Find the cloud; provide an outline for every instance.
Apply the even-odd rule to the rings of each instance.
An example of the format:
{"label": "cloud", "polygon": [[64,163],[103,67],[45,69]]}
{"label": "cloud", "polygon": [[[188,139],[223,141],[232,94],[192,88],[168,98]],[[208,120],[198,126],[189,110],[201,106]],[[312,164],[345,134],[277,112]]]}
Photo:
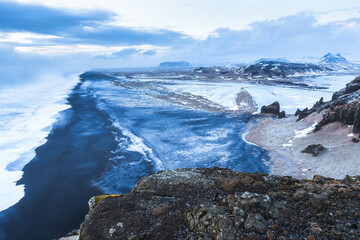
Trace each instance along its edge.
{"label": "cloud", "polygon": [[[167,46],[177,44],[183,44],[192,40],[187,36],[178,32],[165,29],[145,29],[116,26],[110,24],[115,14],[111,12],[98,10],[96,11],[72,11],[47,7],[39,5],[8,2],[0,2],[0,34],[17,34],[21,33],[32,34],[39,34],[56,37],[46,39],[50,45],[67,44],[79,44],[118,45],[135,45],[148,44],[160,46]],[[37,41],[27,40],[29,42],[36,45],[45,41],[38,37]],[[14,41],[13,44],[24,42],[24,39],[10,38],[6,38]]]}
{"label": "cloud", "polygon": [[[0,4],[0,36],[7,47],[13,48],[22,54],[62,55],[63,60],[68,56],[79,56],[89,63],[85,56],[95,59],[90,65],[96,67],[96,64],[107,66],[112,60],[115,66],[121,61],[122,65],[127,67],[139,65],[144,66],[155,65],[161,61],[183,60],[198,64],[217,64],[247,62],[264,57],[289,58],[303,56],[313,56],[318,57],[328,52],[339,52],[347,56],[360,57],[360,18],[356,18],[319,24],[316,13],[305,12],[272,20],[259,21],[251,23],[246,30],[238,30],[227,28],[220,28],[215,30],[204,40],[192,38],[180,32],[164,29],[155,29],[133,28],[112,25],[113,13],[100,11],[98,16],[95,11],[85,12],[76,12],[33,5],[6,2]],[[1,14],[10,15],[4,10],[13,8],[12,13],[18,12],[14,23],[7,21],[1,21],[5,18]],[[37,26],[34,22],[47,22],[45,26]],[[39,15],[32,20],[33,10]],[[29,25],[22,22],[29,18]],[[1,36],[1,31],[7,32]],[[65,19],[63,23],[58,19]]]}
{"label": "cloud", "polygon": [[221,28],[214,31],[207,39],[192,46],[187,52],[199,61],[205,59],[213,61],[217,59],[221,61],[227,60],[240,62],[261,57],[285,57],[306,56],[310,55],[315,56],[320,56],[328,52],[339,52],[360,57],[360,50],[358,47],[360,44],[360,19],[356,18],[343,21],[337,21],[324,24],[318,24],[315,16],[307,13],[301,13],[294,15],[285,17],[274,20],[259,21],[251,24],[247,30],[235,30],[227,28]]}
{"label": "cloud", "polygon": [[155,49],[144,50],[135,48],[127,48],[122,50],[114,52],[114,53],[110,56],[115,57],[125,58],[136,55],[140,55],[155,56],[157,52]]}
{"label": "cloud", "polygon": [[140,51],[135,48],[126,48],[128,49],[124,49],[113,53],[112,56],[117,57],[128,57],[134,54],[136,54]]}
{"label": "cloud", "polygon": [[83,28],[82,26],[78,26],[63,32],[67,37],[67,42],[78,43],[96,44],[111,45],[117,44],[118,45],[122,45],[126,44],[130,45],[151,44],[153,45],[164,46],[176,44],[182,44],[187,42],[191,42],[192,40],[183,34],[174,31],[161,29],[137,29],[129,28],[118,26],[113,26],[97,24],[93,25],[91,29]]}
{"label": "cloud", "polygon": [[145,55],[147,55],[152,56],[157,54],[157,51],[153,49],[149,50],[147,50],[142,53]]}
{"label": "cloud", "polygon": [[73,11],[62,9],[58,9],[32,4],[15,3],[14,2],[0,2],[0,33],[13,32],[24,32],[59,36],[51,41],[54,44],[89,44],[112,45],[130,45],[149,44],[161,46],[165,46],[175,44],[180,44],[191,41],[191,38],[181,33],[165,29],[145,29],[116,26],[110,24],[113,19],[116,15],[112,12],[99,10],[87,11]]}
{"label": "cloud", "polygon": [[24,31],[29,32],[45,34],[58,34],[65,30],[74,26],[78,26],[101,21],[109,21],[114,15],[113,13],[106,11],[95,11],[77,12],[52,8],[39,5],[18,3],[14,2],[0,2],[0,30],[4,32],[20,32]]}

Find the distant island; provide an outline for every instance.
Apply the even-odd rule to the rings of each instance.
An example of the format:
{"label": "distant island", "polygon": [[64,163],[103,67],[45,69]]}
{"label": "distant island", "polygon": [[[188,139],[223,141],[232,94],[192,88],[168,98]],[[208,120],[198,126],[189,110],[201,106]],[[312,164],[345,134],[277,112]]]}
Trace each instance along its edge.
{"label": "distant island", "polygon": [[192,66],[189,62],[183,61],[166,61],[168,62],[164,62],[160,63],[159,68],[181,68],[192,67]]}

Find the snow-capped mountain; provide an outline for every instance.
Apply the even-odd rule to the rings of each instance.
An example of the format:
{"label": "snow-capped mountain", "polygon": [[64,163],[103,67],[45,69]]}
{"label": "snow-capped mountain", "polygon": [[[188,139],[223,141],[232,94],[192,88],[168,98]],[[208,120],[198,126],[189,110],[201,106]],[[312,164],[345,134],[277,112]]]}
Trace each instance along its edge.
{"label": "snow-capped mountain", "polygon": [[325,66],[326,66],[334,70],[335,71],[358,71],[360,68],[359,64],[357,64],[350,62],[345,58],[338,53],[336,54],[328,53],[322,57],[319,61],[319,64]]}
{"label": "snow-capped mountain", "polygon": [[324,64],[349,64],[349,61],[342,56],[338,53],[336,54],[328,53],[322,57],[319,62],[319,63]]}
{"label": "snow-capped mountain", "polygon": [[301,75],[317,75],[321,74],[326,71],[331,71],[331,69],[324,66],[317,65],[313,64],[295,63],[286,62],[272,61],[263,61],[258,63],[249,65],[245,67],[238,70],[238,73],[241,73],[247,76],[256,76],[279,77],[292,76]]}
{"label": "snow-capped mountain", "polygon": [[304,76],[313,76],[339,72],[356,72],[360,71],[360,64],[350,62],[338,53],[336,54],[328,53],[319,60],[315,57],[305,57],[302,62],[298,61],[292,62],[284,58],[271,59],[263,58],[258,60],[251,64],[240,66],[223,66],[203,67],[195,69],[195,72],[207,74],[235,75],[250,79],[262,77],[273,78],[293,77]]}

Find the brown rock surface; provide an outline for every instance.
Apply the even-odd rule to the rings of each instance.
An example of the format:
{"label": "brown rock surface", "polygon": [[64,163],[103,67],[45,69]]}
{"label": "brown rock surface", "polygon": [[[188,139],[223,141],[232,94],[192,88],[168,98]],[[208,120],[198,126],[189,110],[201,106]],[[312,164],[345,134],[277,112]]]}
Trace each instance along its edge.
{"label": "brown rock surface", "polygon": [[347,177],[343,180],[336,180],[319,176],[315,176],[313,180],[297,180],[293,178],[268,175],[259,173],[244,173],[218,168],[207,169],[203,168],[192,168],[172,171],[164,171],[142,178],[136,185],[131,193],[117,197],[111,197],[102,199],[89,214],[82,225],[80,235],[80,240],[105,239],[194,239],[304,239],[308,237],[312,239],[357,239],[360,235],[360,221],[358,212],[360,205],[360,177]]}

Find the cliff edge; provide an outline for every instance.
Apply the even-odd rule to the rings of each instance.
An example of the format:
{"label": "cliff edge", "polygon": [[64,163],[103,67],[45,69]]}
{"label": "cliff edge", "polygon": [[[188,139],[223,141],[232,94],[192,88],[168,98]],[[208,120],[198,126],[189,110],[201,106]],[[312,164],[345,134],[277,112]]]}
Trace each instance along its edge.
{"label": "cliff edge", "polygon": [[201,239],[338,239],[356,239],[360,234],[360,221],[359,217],[360,197],[360,177],[347,177],[342,180],[337,180],[316,176],[311,180],[299,180],[289,177],[274,176],[258,173],[243,173],[221,168],[191,168],[172,171],[164,171],[142,178],[136,185],[130,194],[115,196],[101,197],[99,202],[91,201],[91,209],[80,229],[80,240],[107,239],[130,239],[134,240],[147,239],[186,239],[190,240]]}

